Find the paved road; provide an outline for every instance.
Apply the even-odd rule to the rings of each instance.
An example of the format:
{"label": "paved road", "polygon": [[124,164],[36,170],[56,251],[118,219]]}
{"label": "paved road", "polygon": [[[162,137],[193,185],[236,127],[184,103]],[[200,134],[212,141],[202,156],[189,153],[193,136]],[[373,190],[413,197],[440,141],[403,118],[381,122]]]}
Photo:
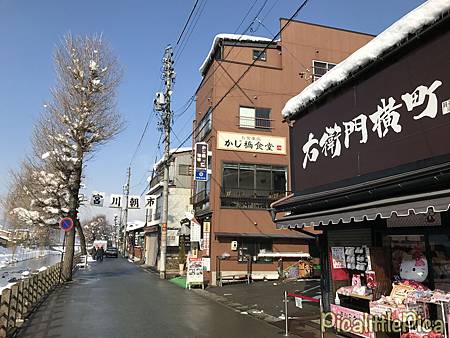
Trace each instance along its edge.
{"label": "paved road", "polygon": [[98,338],[105,337],[222,337],[244,338],[255,337],[283,337],[281,330],[264,322],[236,312],[224,306],[167,282],[159,279],[155,274],[143,271],[138,267],[122,259],[109,258],[102,262],[94,263],[88,271],[81,271],[76,274],[74,282],[54,292],[27,322],[19,337],[23,338],[92,337]]}

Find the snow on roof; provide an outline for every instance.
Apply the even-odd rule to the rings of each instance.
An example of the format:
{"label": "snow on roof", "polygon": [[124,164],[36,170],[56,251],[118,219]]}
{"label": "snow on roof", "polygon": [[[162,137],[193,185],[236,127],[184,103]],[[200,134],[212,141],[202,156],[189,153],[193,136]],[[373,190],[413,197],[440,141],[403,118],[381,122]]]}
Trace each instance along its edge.
{"label": "snow on roof", "polygon": [[235,41],[248,42],[263,42],[267,43],[272,41],[272,39],[263,37],[251,36],[252,35],[230,34],[222,33],[216,35],[214,39],[210,50],[207,56],[200,67],[199,71],[203,76],[203,73],[206,69],[209,63],[213,58],[215,50],[221,40]]}
{"label": "snow on roof", "polygon": [[287,101],[282,111],[283,118],[293,118],[297,112],[309,105],[329,88],[338,84],[347,78],[352,73],[376,59],[393,46],[399,43],[409,35],[416,32],[424,26],[432,23],[440,17],[440,15],[450,10],[450,0],[429,0],[407,14],[389,27],[368,43],[356,51],[324,75],[318,80],[312,83],[297,95]]}
{"label": "snow on roof", "polygon": [[127,231],[131,231],[139,229],[144,227],[145,226],[145,222],[140,220],[134,220],[136,221],[127,222],[126,232]]}
{"label": "snow on roof", "polygon": [[[170,155],[174,154],[175,153],[180,153],[190,151],[192,151],[192,147],[185,147],[181,148],[181,147],[177,149],[171,149],[170,151]],[[163,157],[157,161],[153,166],[153,169],[156,171],[159,166],[163,163],[164,159],[164,157]]]}

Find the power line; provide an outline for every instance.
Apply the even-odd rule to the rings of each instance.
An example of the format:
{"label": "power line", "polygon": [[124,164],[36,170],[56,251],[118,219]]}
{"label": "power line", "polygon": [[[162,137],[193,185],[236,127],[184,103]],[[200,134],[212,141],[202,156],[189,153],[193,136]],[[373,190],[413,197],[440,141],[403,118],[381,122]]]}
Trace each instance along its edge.
{"label": "power line", "polygon": [[154,114],[150,113],[145,125],[140,137],[139,141],[132,156],[130,161],[129,166],[131,166],[134,159],[142,143],[144,137],[149,125],[151,120]]}
{"label": "power line", "polygon": [[200,0],[196,0],[194,5],[192,9],[184,26],[181,33],[180,34],[178,39],[177,40],[176,45],[178,45],[189,23],[193,13],[194,13],[195,9],[196,8],[199,1]]}
{"label": "power line", "polygon": [[[267,43],[261,52],[265,52],[270,45],[272,44],[291,22],[298,14],[307,4],[310,0],[304,0],[302,4],[301,4],[278,32],[271,40],[271,41]],[[230,88],[221,98],[211,109],[211,113],[217,108],[235,87],[243,78],[256,63],[257,59],[255,59],[234,83]],[[183,141],[178,147],[175,152],[183,146],[191,137],[196,132],[200,125],[197,125],[193,130]],[[201,127],[204,128],[205,126]]]}
{"label": "power line", "polygon": [[204,9],[206,6],[207,0],[204,0],[203,2],[197,11],[197,14],[195,20],[188,30],[187,36],[186,38],[181,45],[181,49],[178,49],[176,54],[174,57],[175,62],[177,62],[181,56],[185,48],[188,44],[187,42],[189,41],[190,37],[195,29],[196,26],[202,14]]}
{"label": "power line", "polygon": [[[255,16],[253,20],[245,30],[240,35],[236,42],[233,44],[224,58],[225,58],[230,54],[232,50],[238,43],[240,39],[251,27],[251,26],[257,18],[259,14],[260,14],[267,3],[267,0],[266,0],[263,5],[258,11],[257,15]],[[235,28],[234,34],[237,32],[251,12],[255,6],[257,4],[258,0],[254,0],[252,4],[246,13],[236,29]],[[195,97],[194,93],[188,100],[182,107],[183,107],[188,104],[189,106],[194,102],[192,101]],[[206,80],[208,79],[215,73],[216,69],[215,68],[211,74],[210,74]],[[188,108],[186,108],[183,112],[183,113],[179,114],[181,116]],[[268,11],[270,12],[274,6],[272,6],[272,8]],[[183,108],[179,108],[180,110]],[[219,77],[218,82],[220,79]],[[175,58],[177,57],[176,55]],[[175,117],[177,116],[176,114]]]}

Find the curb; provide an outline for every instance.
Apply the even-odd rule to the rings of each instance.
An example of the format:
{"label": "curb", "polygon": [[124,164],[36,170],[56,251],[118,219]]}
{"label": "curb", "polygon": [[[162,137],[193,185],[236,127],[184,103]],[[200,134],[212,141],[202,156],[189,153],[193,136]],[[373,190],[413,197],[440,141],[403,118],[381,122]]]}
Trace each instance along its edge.
{"label": "curb", "polygon": [[259,310],[239,303],[233,302],[226,298],[215,294],[205,290],[197,289],[192,289],[190,290],[205,298],[207,298],[223,305],[233,310],[242,314],[246,314],[254,318],[265,321],[269,324],[273,325],[273,323],[280,321],[280,319],[271,315],[265,313]]}

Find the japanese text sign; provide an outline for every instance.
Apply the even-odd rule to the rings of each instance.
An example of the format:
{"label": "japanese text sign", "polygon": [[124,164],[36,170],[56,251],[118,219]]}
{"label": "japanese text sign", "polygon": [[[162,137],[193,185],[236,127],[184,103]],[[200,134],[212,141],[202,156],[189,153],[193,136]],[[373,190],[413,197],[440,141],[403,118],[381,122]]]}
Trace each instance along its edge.
{"label": "japanese text sign", "polygon": [[114,208],[122,208],[123,206],[123,199],[124,199],[123,195],[117,194],[111,194],[110,197],[110,203],[109,207]]}
{"label": "japanese text sign", "polygon": [[355,77],[345,85],[336,87],[333,93],[319,99],[305,111],[298,116],[293,126],[291,135],[293,190],[301,192],[307,189],[327,190],[327,184],[351,185],[352,181],[363,180],[365,175],[379,178],[391,175],[392,169],[403,173],[414,167],[418,169],[441,163],[450,157],[450,144],[447,139],[450,132],[450,51],[441,47],[450,43],[450,32],[435,37],[430,41],[422,40],[421,45],[412,52],[385,60],[376,68],[371,68],[371,75]]}
{"label": "japanese text sign", "polygon": [[136,195],[130,195],[128,198],[128,208],[131,209],[140,209],[140,196]]}
{"label": "japanese text sign", "polygon": [[104,202],[105,194],[104,192],[98,192],[94,191],[92,194],[90,202],[91,205],[94,206],[103,207]]}
{"label": "japanese text sign", "polygon": [[195,144],[194,161],[194,180],[201,181],[207,181],[208,157],[208,144],[204,142],[200,142]]}
{"label": "japanese text sign", "polygon": [[287,150],[286,147],[286,138],[257,134],[247,134],[219,131],[217,133],[217,149],[225,150],[238,151],[257,153],[264,153],[280,155],[285,155]]}

